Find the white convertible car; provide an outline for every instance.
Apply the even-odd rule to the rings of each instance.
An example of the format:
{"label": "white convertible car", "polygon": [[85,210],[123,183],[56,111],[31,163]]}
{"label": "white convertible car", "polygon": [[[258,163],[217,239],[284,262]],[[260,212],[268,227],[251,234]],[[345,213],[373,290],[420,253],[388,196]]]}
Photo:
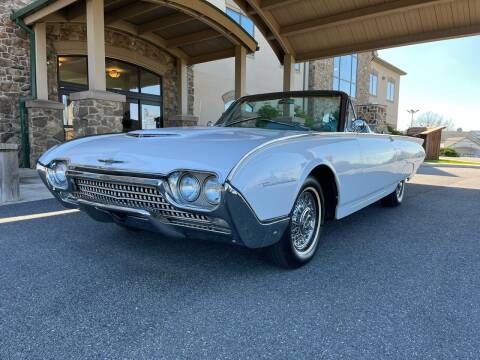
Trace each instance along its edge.
{"label": "white convertible car", "polygon": [[356,118],[353,106],[345,93],[333,91],[300,91],[257,95],[240,98],[222,116],[213,127],[153,129],[80,138],[50,149],[39,159],[37,168],[46,185],[63,205],[82,209],[97,221],[113,221],[123,227],[155,230],[167,236],[205,238],[233,243],[252,248],[266,248],[271,258],[279,265],[290,268],[301,266],[313,257],[319,244],[321,226],[325,220],[342,218],[379,200],[386,206],[395,206],[403,203],[405,181],[414,175],[425,156],[420,139],[372,133],[364,121]]}

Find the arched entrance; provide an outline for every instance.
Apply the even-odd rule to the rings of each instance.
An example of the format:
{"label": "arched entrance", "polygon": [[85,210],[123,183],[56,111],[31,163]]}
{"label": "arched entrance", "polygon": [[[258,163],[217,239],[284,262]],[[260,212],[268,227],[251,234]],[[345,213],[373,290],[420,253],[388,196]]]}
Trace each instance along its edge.
{"label": "arched entrance", "polygon": [[[140,129],[150,129],[164,126],[163,117],[163,86],[161,76],[138,65],[116,59],[106,58],[106,81],[107,91],[118,93],[125,96],[124,116],[122,121],[123,131],[128,131]],[[88,90],[87,56],[81,55],[57,56],[58,76],[58,99],[65,105],[64,122],[67,137],[69,137],[70,130],[73,125],[73,115],[71,106],[70,94]]]}

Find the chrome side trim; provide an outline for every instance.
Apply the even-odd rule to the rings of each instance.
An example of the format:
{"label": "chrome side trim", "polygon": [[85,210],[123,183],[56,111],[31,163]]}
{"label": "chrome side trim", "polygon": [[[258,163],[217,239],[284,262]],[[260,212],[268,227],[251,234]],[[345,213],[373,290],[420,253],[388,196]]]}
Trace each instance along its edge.
{"label": "chrome side trim", "polygon": [[235,166],[229,173],[227,176],[226,181],[231,181],[233,177],[238,170],[243,164],[246,161],[252,156],[260,150],[272,145],[275,144],[287,141],[298,138],[305,137],[313,135],[309,133],[301,133],[303,134],[298,134],[287,136],[280,138],[274,139],[259,145],[248,152],[241,158]]}

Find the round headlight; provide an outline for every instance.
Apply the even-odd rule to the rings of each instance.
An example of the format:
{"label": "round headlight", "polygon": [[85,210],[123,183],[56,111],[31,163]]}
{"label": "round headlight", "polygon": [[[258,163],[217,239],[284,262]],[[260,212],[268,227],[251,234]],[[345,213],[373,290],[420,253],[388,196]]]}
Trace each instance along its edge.
{"label": "round headlight", "polygon": [[52,165],[48,170],[48,179],[52,186],[65,190],[68,188],[68,184],[66,175],[67,169],[67,164],[64,162],[56,162],[52,164]]}
{"label": "round headlight", "polygon": [[216,205],[220,203],[221,195],[221,185],[216,177],[212,176],[206,179],[203,186],[203,189],[205,197],[210,204]]}
{"label": "round headlight", "polygon": [[198,199],[200,192],[200,185],[198,179],[194,176],[189,174],[185,174],[180,180],[179,185],[179,192],[182,198],[188,202],[192,202]]}

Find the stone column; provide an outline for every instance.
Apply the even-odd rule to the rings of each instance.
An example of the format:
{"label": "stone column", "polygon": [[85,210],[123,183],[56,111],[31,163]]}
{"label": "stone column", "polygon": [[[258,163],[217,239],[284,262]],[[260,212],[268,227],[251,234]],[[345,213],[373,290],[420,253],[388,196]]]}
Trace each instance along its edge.
{"label": "stone column", "polygon": [[34,100],[26,102],[28,114],[29,143],[30,145],[30,163],[31,167],[35,167],[38,158],[47,150],[53,146],[61,143],[65,140],[63,115],[64,107],[62,103],[45,100]]}
{"label": "stone column", "polygon": [[197,126],[199,120],[197,116],[189,115],[173,115],[168,117],[164,124],[165,127],[190,127]]}
{"label": "stone column", "polygon": [[6,202],[19,200],[19,181],[18,150],[18,144],[4,144],[0,143],[0,204]]}
{"label": "stone column", "polygon": [[124,105],[126,98],[124,95],[102,91],[94,91],[90,90],[71,94],[70,98],[72,102],[73,110],[73,128],[74,136],[77,137],[108,133],[116,133],[124,131],[122,121],[124,113]]}

